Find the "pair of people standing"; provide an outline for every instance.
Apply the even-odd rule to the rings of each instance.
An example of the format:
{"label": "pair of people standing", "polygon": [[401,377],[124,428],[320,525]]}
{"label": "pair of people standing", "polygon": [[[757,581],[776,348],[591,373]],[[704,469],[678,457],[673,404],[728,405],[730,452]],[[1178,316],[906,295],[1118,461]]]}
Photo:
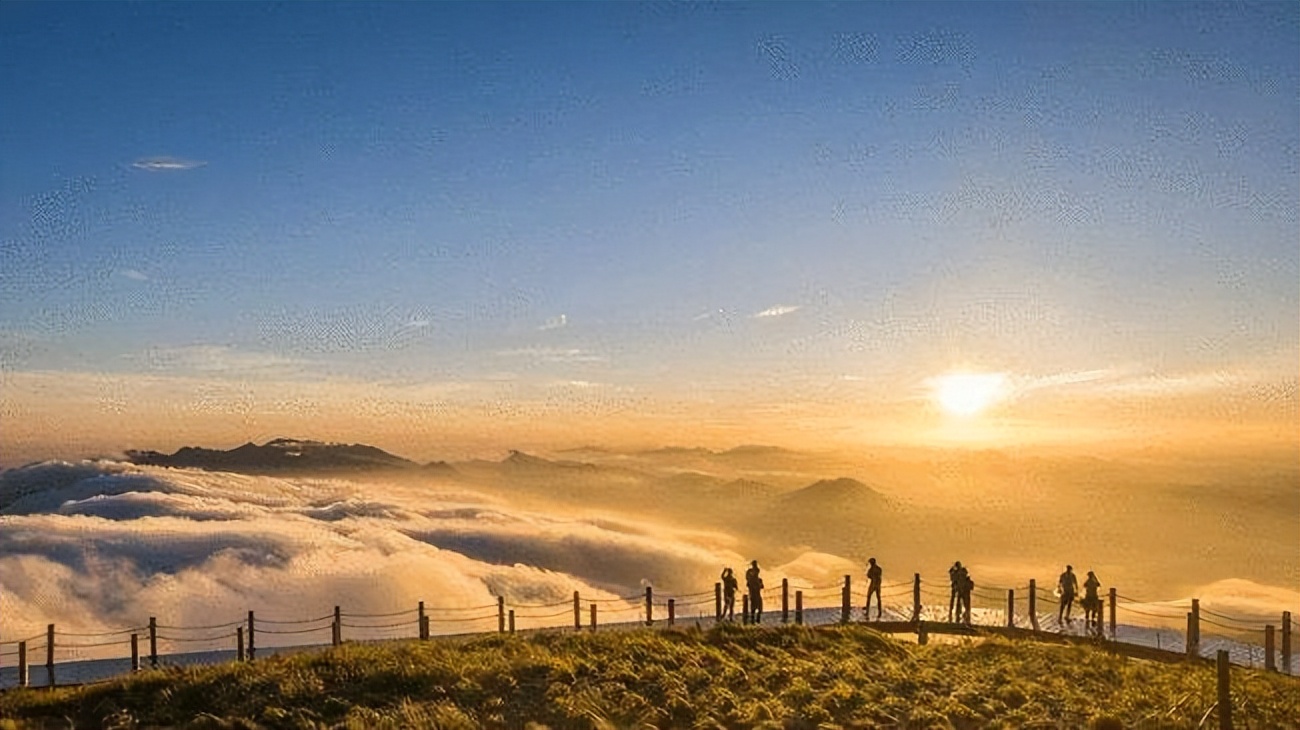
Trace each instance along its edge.
{"label": "pair of people standing", "polygon": [[974,583],[967,568],[963,566],[960,561],[956,561],[949,571],[951,589],[948,618],[949,623],[954,621],[954,606],[956,610],[956,621],[960,623],[971,624],[971,595],[974,587]]}
{"label": "pair of people standing", "polygon": [[[1058,591],[1060,595],[1060,601],[1058,611],[1058,622],[1068,624],[1072,622],[1070,615],[1073,604],[1079,588],[1077,577],[1074,573],[1071,565],[1067,565],[1065,570],[1058,579]],[[1087,578],[1084,584],[1085,594],[1081,602],[1085,612],[1085,626],[1100,626],[1102,604],[1098,591],[1101,584],[1093,571],[1088,571]]]}
{"label": "pair of people standing", "polygon": [[[745,575],[749,601],[749,615],[744,618],[749,622],[760,623],[763,611],[762,592],[764,585],[758,563],[754,560]],[[738,588],[738,582],[731,567],[727,567],[722,571],[721,578],[724,602],[722,615],[729,620],[734,620],[735,595]]]}

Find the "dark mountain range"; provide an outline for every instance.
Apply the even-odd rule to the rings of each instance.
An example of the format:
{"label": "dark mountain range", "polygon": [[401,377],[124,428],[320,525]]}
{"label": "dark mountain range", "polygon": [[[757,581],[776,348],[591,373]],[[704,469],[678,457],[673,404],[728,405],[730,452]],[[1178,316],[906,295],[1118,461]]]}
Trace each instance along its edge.
{"label": "dark mountain range", "polygon": [[[280,438],[259,446],[250,442],[230,450],[221,450],[198,447],[183,447],[171,455],[153,451],[128,451],[126,455],[131,462],[137,464],[241,472],[362,470],[381,469],[414,469],[421,465],[372,446],[361,444],[343,444]],[[443,464],[429,467],[441,471],[452,467]]]}

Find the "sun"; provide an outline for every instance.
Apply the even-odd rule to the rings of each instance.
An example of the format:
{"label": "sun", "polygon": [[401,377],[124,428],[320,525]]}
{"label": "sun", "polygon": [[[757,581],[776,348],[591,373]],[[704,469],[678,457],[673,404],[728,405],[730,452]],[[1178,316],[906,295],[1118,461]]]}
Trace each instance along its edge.
{"label": "sun", "polygon": [[936,377],[928,381],[931,388],[933,400],[947,413],[952,415],[966,417],[975,415],[1004,399],[1008,391],[1008,376],[1004,373],[978,373],[956,372]]}

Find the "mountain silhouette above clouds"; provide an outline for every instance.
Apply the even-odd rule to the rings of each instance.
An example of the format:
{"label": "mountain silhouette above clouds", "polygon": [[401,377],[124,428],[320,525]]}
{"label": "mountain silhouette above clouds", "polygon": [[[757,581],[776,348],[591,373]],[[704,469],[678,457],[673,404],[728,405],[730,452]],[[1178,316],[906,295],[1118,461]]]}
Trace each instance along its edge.
{"label": "mountain silhouette above clouds", "polygon": [[[417,469],[421,465],[373,446],[362,444],[345,444],[283,438],[278,438],[259,445],[250,442],[229,450],[185,446],[170,455],[155,451],[126,451],[127,459],[135,464],[239,472],[357,470],[384,469]],[[425,467],[437,471],[445,471],[451,467],[442,462],[436,462]]]}

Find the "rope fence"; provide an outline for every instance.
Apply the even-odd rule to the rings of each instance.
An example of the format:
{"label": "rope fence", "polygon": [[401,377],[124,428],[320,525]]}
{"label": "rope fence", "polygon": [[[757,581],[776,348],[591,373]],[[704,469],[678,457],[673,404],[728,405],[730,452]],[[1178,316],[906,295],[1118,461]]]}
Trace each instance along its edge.
{"label": "rope fence", "polygon": [[[583,599],[576,591],[572,600],[512,604],[499,596],[496,604],[410,607],[386,612],[346,612],[336,605],[331,613],[307,619],[248,617],[219,623],[188,625],[161,624],[151,617],[147,625],[99,631],[60,631],[54,626],[24,639],[0,641],[0,669],[17,664],[17,684],[26,686],[30,667],[44,665],[52,686],[56,664],[110,658],[110,649],[130,645],[131,669],[158,665],[161,659],[199,663],[185,657],[206,651],[216,661],[228,659],[233,649],[237,660],[254,660],[260,637],[271,638],[262,651],[307,649],[301,639],[329,631],[333,646],[349,641],[426,640],[435,635],[464,635],[546,630],[595,630],[599,627],[672,626],[677,620],[752,623],[761,619],[812,626],[873,620],[864,610],[869,596],[879,625],[892,633],[914,632],[922,644],[929,633],[962,633],[961,629],[1017,629],[1035,634],[1058,634],[1199,657],[1228,645],[1233,662],[1277,670],[1291,674],[1300,669],[1292,651],[1292,613],[1284,612],[1279,623],[1201,606],[1199,600],[1143,601],[1110,590],[1084,609],[1085,597],[1075,597],[1077,613],[1064,614],[1060,597],[1033,582],[1010,589],[981,584],[959,592],[948,582],[926,583],[917,575],[914,580],[872,584],[849,575],[839,584],[799,586],[785,581],[761,589],[761,615],[751,612],[751,592],[737,588],[734,598],[736,615],[727,611],[721,582],[710,591],[673,594],[655,593],[651,586],[636,594]],[[1202,642],[1202,624],[1222,631]],[[1186,621],[1186,630],[1169,629],[1168,623]],[[1118,614],[1131,621],[1120,625]],[[85,677],[83,684],[103,677]]]}

